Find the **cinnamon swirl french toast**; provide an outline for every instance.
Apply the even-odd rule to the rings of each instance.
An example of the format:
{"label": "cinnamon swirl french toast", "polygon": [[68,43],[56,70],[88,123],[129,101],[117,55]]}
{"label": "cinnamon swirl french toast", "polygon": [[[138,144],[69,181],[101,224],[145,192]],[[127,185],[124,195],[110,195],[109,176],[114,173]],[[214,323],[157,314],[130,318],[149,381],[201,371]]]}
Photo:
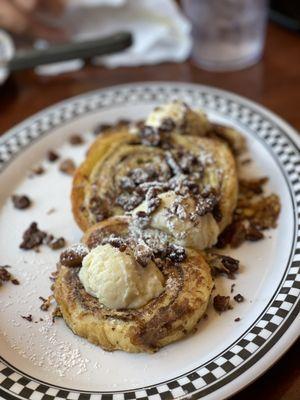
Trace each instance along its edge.
{"label": "cinnamon swirl french toast", "polygon": [[[217,237],[231,221],[237,199],[238,187],[235,159],[227,143],[223,141],[216,135],[210,135],[213,128],[203,112],[195,112],[183,103],[175,102],[154,111],[148,118],[144,127],[140,129],[124,126],[110,131],[96,139],[89,151],[86,159],[77,170],[73,181],[72,204],[74,217],[81,229],[85,231],[94,224],[111,216],[145,211],[145,200],[150,197],[155,198],[152,203],[156,203],[160,216],[171,209],[188,208],[183,222],[191,228],[196,226],[204,235],[204,240],[194,241],[177,240],[176,234],[172,240],[176,243],[201,249],[212,246],[217,241]],[[154,214],[150,223],[154,228],[161,229],[161,224],[156,222]],[[175,213],[174,219],[181,220],[183,216]],[[182,204],[178,206],[178,198]]]}
{"label": "cinnamon swirl french toast", "polygon": [[167,242],[163,235],[159,235],[146,242],[137,239],[131,232],[135,229],[127,217],[112,217],[93,226],[84,235],[83,244],[69,249],[62,253],[54,288],[54,295],[66,322],[74,333],[109,351],[120,349],[129,352],[153,352],[166,345],[182,338],[192,331],[206,310],[213,284],[210,269],[201,253],[191,249],[184,249]]}

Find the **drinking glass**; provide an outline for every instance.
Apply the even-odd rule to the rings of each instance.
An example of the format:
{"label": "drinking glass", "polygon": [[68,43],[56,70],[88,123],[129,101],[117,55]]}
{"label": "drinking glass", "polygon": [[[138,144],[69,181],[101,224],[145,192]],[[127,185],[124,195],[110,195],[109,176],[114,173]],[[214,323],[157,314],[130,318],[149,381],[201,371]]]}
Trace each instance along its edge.
{"label": "drinking glass", "polygon": [[233,70],[245,68],[254,64],[261,58],[264,47],[268,0],[183,0],[182,5],[185,13],[192,22],[194,43],[193,52],[193,57],[197,64],[205,69],[219,71]]}

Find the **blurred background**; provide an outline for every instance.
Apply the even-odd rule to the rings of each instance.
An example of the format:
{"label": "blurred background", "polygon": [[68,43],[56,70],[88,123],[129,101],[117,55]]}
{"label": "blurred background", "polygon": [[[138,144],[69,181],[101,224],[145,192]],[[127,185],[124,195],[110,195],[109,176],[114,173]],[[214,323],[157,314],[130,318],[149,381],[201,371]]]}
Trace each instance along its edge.
{"label": "blurred background", "polygon": [[[180,81],[197,83],[219,87],[243,95],[264,105],[278,114],[299,130],[300,126],[300,0],[290,0],[173,0],[0,0],[0,134],[30,115],[60,100],[91,90],[112,85],[140,81]],[[246,400],[254,397],[275,400],[295,400],[300,398],[299,342],[266,374],[234,398]]]}
{"label": "blurred background", "polygon": [[[191,0],[0,0],[0,127],[1,133],[25,117],[50,104],[72,95],[100,87],[135,81],[152,80],[170,80],[201,83],[219,87],[236,92],[259,102],[275,111],[299,129],[300,123],[297,107],[300,100],[300,75],[299,71],[300,51],[300,1],[294,0]],[[42,88],[43,96],[39,96]]]}

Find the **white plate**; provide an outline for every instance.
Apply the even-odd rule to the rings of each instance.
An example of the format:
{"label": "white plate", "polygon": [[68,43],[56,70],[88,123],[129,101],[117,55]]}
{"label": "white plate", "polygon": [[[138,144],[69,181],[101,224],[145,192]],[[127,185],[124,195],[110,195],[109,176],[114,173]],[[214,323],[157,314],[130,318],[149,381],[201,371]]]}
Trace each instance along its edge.
{"label": "white plate", "polygon": [[[0,201],[2,205],[0,215],[0,265],[10,264],[15,275],[21,282],[20,286],[5,284],[0,291],[0,396],[6,399],[24,398],[33,400],[74,399],[168,399],[190,396],[196,398],[221,399],[239,390],[261,374],[276,361],[297,337],[299,330],[298,310],[300,252],[298,225],[300,198],[298,137],[293,129],[269,111],[247,100],[227,92],[203,86],[173,83],[143,83],[109,88],[80,96],[51,107],[20,124],[0,139]],[[86,148],[93,138],[91,131],[97,123],[113,122],[120,118],[141,119],[157,104],[166,102],[175,98],[181,98],[192,106],[203,107],[212,120],[235,126],[247,137],[251,155],[256,161],[247,166],[247,175],[266,175],[271,177],[268,190],[280,194],[282,206],[278,228],[267,233],[266,239],[257,243],[248,243],[229,253],[240,259],[243,265],[236,281],[235,293],[242,293],[247,300],[241,304],[234,303],[234,309],[219,315],[210,306],[208,319],[201,322],[197,333],[181,341],[168,346],[154,355],[140,354],[136,355],[119,352],[109,353],[72,334],[61,319],[52,324],[50,314],[40,310],[39,296],[46,297],[50,292],[48,275],[55,269],[58,253],[45,247],[38,253],[18,249],[22,234],[32,221],[37,221],[40,227],[57,236],[63,235],[71,243],[79,241],[81,234],[71,216],[69,194],[72,180],[58,171],[58,164],[45,161],[47,149],[57,149],[64,157],[71,156],[78,163],[83,159]],[[13,209],[10,199],[12,193],[28,194],[35,202],[31,209],[22,211]],[[75,132],[83,134],[86,141],[85,146],[71,147],[66,139]],[[47,172],[43,175],[28,179],[30,167],[43,163]],[[218,293],[228,294],[232,280],[217,279]],[[36,323],[30,323],[19,316],[31,313]],[[51,215],[46,213],[52,208],[56,209]],[[233,322],[236,317],[241,317],[241,322]]]}

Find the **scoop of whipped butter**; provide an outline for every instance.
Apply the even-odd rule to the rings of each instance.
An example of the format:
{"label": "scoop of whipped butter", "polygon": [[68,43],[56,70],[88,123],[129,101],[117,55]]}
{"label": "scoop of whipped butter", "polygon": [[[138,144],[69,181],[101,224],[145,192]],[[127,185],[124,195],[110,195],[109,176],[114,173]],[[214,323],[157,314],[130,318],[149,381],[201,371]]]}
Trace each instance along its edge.
{"label": "scoop of whipped butter", "polygon": [[81,268],[79,272],[79,278],[87,293],[97,298],[103,304],[107,307],[115,309],[126,308],[132,309],[141,307],[147,303],[152,299],[160,295],[164,289],[164,279],[162,274],[155,264],[151,261],[144,267],[137,263],[133,255],[133,252],[128,248],[123,252],[109,244],[100,245],[93,249],[84,257]]}
{"label": "scoop of whipped butter", "polygon": [[181,134],[185,134],[199,136],[205,135],[211,127],[205,113],[199,110],[193,110],[190,108],[183,102],[175,100],[173,102],[157,107],[148,117],[145,122],[145,125],[150,126],[154,128],[159,128],[163,127],[167,120],[171,120],[174,125],[173,131]]}
{"label": "scoop of whipped butter", "polygon": [[[149,227],[162,231],[169,235],[173,243],[185,247],[191,247],[200,250],[212,247],[217,241],[220,230],[218,225],[212,214],[208,213],[202,216],[196,215],[196,205],[195,200],[191,197],[178,197],[173,190],[159,195],[160,203],[159,207],[151,214],[150,218]],[[133,215],[140,211],[147,212],[147,202],[143,201],[133,212]],[[176,209],[176,213],[171,211]],[[193,220],[192,215],[196,216]]]}

